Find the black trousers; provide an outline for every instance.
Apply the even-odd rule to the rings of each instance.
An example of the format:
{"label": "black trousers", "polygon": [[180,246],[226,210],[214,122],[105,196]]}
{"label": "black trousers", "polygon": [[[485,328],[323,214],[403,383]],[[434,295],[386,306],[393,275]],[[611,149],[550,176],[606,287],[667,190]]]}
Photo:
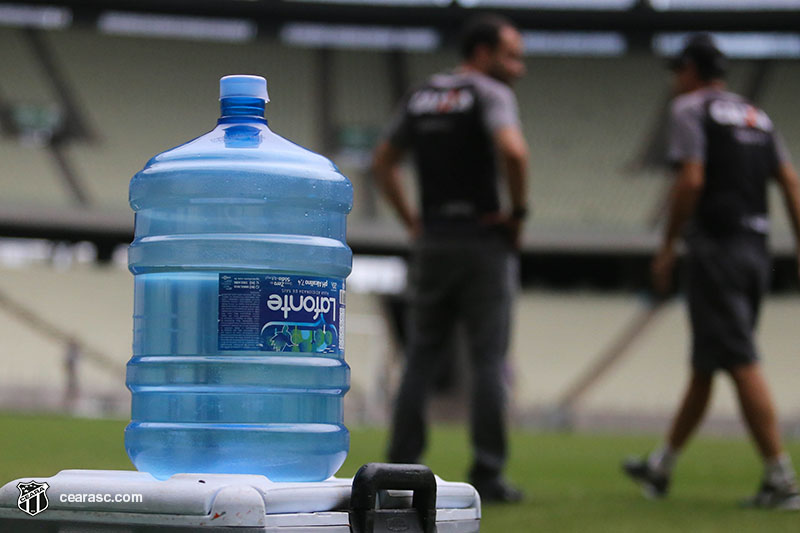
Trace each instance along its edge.
{"label": "black trousers", "polygon": [[507,457],[506,413],[507,385],[505,361],[509,343],[513,299],[518,289],[518,258],[505,236],[498,232],[485,229],[467,236],[439,235],[424,235],[414,247],[409,274],[409,297],[407,358],[406,367],[395,403],[389,460],[398,463],[418,463],[426,445],[426,409],[427,399],[440,357],[444,356],[455,325],[460,321],[464,322],[472,378],[470,414],[471,438],[475,455],[469,478],[474,481],[494,480],[502,473]]}

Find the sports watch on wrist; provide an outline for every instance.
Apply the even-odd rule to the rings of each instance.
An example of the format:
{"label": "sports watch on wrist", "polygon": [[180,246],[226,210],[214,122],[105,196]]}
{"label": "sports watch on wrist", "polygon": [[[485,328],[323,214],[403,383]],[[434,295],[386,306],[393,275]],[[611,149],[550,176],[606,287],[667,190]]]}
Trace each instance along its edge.
{"label": "sports watch on wrist", "polygon": [[528,214],[528,206],[517,206],[519,207],[514,207],[511,213],[511,218],[518,220],[523,220],[527,218]]}

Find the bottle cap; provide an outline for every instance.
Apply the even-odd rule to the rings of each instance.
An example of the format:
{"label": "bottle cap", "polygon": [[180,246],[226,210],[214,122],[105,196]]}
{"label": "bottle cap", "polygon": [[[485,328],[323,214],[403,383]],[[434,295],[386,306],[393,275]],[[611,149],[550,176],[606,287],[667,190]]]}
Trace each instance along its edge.
{"label": "bottle cap", "polygon": [[230,97],[243,97],[258,98],[263,100],[269,102],[266,79],[260,76],[250,75],[230,75],[220,78],[220,99]]}

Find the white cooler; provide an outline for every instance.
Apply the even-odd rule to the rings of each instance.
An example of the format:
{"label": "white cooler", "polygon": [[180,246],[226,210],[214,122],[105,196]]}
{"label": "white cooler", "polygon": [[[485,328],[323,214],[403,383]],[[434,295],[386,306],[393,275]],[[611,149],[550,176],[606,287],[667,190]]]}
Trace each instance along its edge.
{"label": "white cooler", "polygon": [[2,532],[102,533],[187,532],[244,532],[375,533],[392,532],[415,533],[471,533],[480,531],[480,498],[470,484],[445,482],[420,465],[396,465],[372,463],[362,467],[353,479],[332,479],[313,483],[275,483],[259,475],[179,474],[160,482],[147,473],[130,471],[65,470],[50,478],[24,478],[8,483],[0,489],[0,528]]}

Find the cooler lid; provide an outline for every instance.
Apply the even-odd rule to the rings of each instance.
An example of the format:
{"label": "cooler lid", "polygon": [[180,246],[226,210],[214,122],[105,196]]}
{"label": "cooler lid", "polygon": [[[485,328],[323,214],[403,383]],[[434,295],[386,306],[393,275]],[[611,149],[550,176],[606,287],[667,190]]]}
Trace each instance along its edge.
{"label": "cooler lid", "polygon": [[[179,474],[160,482],[147,473],[133,471],[65,470],[46,478],[23,478],[8,483],[0,489],[0,519],[29,518],[20,508],[23,491],[33,494],[30,483],[35,482],[47,488],[38,490],[34,497],[44,494],[47,501],[39,500],[33,512],[46,505],[45,509],[36,513],[32,519],[105,523],[147,524],[224,527],[237,526],[264,527],[296,527],[302,525],[347,525],[353,479],[332,478],[323,482],[301,483],[271,482],[265,476],[224,474]],[[450,483],[436,477],[437,491],[436,495],[437,521],[476,520],[480,519],[480,502],[475,488],[465,483]],[[381,506],[411,507],[412,492],[403,490],[384,491]]]}

